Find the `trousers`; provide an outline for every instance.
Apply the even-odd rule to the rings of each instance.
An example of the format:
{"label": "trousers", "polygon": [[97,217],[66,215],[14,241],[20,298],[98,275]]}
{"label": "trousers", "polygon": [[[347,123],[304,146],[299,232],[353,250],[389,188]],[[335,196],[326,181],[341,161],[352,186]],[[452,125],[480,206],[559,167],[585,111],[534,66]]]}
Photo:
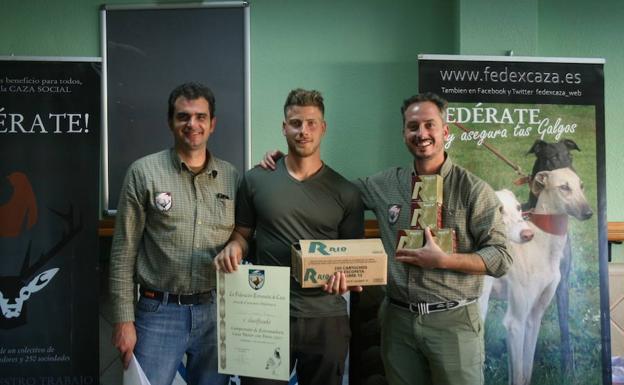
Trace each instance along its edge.
{"label": "trousers", "polygon": [[475,303],[445,311],[419,315],[393,305],[386,300],[382,304],[380,311],[381,335],[381,351],[387,380],[390,385],[480,385],[484,383],[483,374],[484,352],[483,327],[477,303]]}
{"label": "trousers", "polygon": [[[314,318],[304,318],[290,317],[290,347],[291,351],[290,360],[291,372],[296,363],[296,372],[299,385],[340,385],[344,374],[345,362],[351,334],[348,316]],[[256,378],[242,377],[241,385],[285,385],[289,382]]]}
{"label": "trousers", "polygon": [[160,300],[141,297],[137,304],[135,314],[135,324],[137,332],[137,342],[134,352],[138,361],[152,385],[170,385],[175,377],[177,369],[185,354],[187,358],[186,365],[189,385],[216,385],[227,384],[229,376],[217,373],[217,357],[218,352],[215,295],[213,290],[211,300],[200,304],[189,306],[168,302],[166,297]]}

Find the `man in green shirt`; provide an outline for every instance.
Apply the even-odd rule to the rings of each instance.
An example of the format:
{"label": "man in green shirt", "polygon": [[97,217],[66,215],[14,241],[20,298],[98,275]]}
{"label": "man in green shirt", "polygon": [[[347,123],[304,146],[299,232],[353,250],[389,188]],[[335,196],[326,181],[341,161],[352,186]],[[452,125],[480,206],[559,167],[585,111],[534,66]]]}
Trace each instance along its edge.
{"label": "man in green shirt", "polygon": [[[500,211],[500,203],[489,185],[468,171],[454,164],[443,149],[449,132],[446,117],[447,102],[435,94],[427,93],[414,96],[405,100],[401,110],[404,118],[403,139],[414,160],[410,167],[395,167],[355,182],[361,191],[365,206],[376,214],[385,248],[389,255],[387,295],[380,312],[382,339],[382,356],[388,381],[390,385],[445,384],[483,384],[483,364],[484,360],[483,327],[476,301],[482,291],[484,273],[497,277],[506,273],[513,261],[505,246],[505,230]],[[457,236],[457,252],[449,254],[442,251],[434,241],[429,230],[425,230],[426,245],[420,249],[395,251],[398,230],[409,228],[411,211],[412,175],[440,174],[443,178],[443,196],[442,221],[444,227],[454,229]]]}
{"label": "man in green shirt", "polygon": [[[110,284],[114,326],[113,343],[120,351],[124,367],[128,367],[133,352],[152,385],[170,385],[185,354],[187,358],[188,384],[199,385],[226,384],[228,377],[217,373],[216,307],[215,292],[216,282],[213,258],[223,247],[229,238],[234,226],[234,199],[238,183],[238,173],[232,165],[212,156],[207,148],[208,139],[215,129],[215,100],[211,90],[200,84],[188,83],[174,88],[169,97],[168,123],[174,138],[174,147],[137,160],[128,169],[120,196],[111,253]],[[135,308],[134,302],[138,283],[140,296]]]}
{"label": "man in green shirt", "polygon": [[[230,242],[216,260],[219,269],[228,272],[234,271],[247,251],[247,243],[255,230],[256,248],[255,262],[261,265],[290,266],[291,244],[303,239],[340,239],[363,238],[363,208],[359,192],[354,186],[324,163],[320,157],[320,143],[326,131],[323,99],[319,92],[297,89],[290,92],[285,103],[282,130],[288,145],[288,154],[278,162],[275,173],[256,167],[246,173],[237,197],[236,226]],[[341,385],[350,336],[350,331],[345,299],[339,295],[347,291],[347,283],[344,273],[336,273],[323,289],[303,289],[291,276],[290,305],[290,323],[291,367],[296,361],[297,377],[300,385]],[[245,378],[243,384],[280,384],[284,382],[259,379]]]}

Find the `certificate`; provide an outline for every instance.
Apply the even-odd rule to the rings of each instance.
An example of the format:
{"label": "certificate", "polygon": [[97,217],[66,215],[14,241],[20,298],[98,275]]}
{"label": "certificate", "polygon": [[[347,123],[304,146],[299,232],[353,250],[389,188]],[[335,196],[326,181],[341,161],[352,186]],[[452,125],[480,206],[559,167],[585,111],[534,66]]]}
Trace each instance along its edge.
{"label": "certificate", "polygon": [[218,321],[219,351],[218,364],[220,373],[288,381],[290,372],[289,353],[289,317],[290,267],[250,265],[239,265],[238,270],[232,273],[218,272],[217,286],[218,300]]}
{"label": "certificate", "polygon": [[123,373],[123,385],[151,385],[140,365],[137,360],[134,354],[132,354],[131,360],[127,369]]}

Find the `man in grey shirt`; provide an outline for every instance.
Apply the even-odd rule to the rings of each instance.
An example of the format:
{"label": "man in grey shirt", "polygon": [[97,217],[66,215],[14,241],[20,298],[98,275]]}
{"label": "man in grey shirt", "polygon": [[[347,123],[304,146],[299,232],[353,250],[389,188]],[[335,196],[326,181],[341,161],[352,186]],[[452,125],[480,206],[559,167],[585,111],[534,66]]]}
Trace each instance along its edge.
{"label": "man in grey shirt", "polygon": [[[363,238],[363,209],[359,192],[354,186],[324,163],[320,157],[320,143],[326,131],[323,99],[319,92],[297,89],[290,92],[285,103],[282,130],[288,145],[288,155],[277,162],[276,172],[255,168],[246,173],[237,197],[236,226],[231,241],[216,259],[218,268],[226,272],[234,271],[247,251],[247,243],[255,229],[256,247],[255,261],[262,265],[290,266],[290,245],[302,239],[338,239]],[[347,283],[344,273],[336,273],[323,289],[303,289],[291,277],[290,304],[290,326],[291,366],[296,362],[298,380],[300,385],[337,385],[341,383],[350,336],[350,331],[345,299],[339,295],[347,291]],[[280,384],[284,382],[245,378],[243,384]]]}

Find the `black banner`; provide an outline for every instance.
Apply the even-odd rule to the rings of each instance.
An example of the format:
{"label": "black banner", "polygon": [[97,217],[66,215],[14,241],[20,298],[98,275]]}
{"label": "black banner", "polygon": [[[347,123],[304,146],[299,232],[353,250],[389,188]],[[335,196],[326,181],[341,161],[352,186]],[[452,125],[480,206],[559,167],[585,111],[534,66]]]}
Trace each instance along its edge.
{"label": "black banner", "polygon": [[98,319],[97,228],[99,195],[100,85],[100,64],[93,61],[69,61],[49,59],[17,60],[0,60],[0,309],[0,384],[98,384]]}
{"label": "black banner", "polygon": [[422,55],[419,61],[419,90],[434,92],[449,100],[448,119],[450,132],[446,147],[453,160],[481,177],[493,187],[501,200],[508,233],[508,247],[515,260],[508,274],[499,279],[487,278],[481,302],[485,322],[486,384],[591,384],[610,383],[610,363],[605,189],[603,60],[597,59],[566,59]]}

